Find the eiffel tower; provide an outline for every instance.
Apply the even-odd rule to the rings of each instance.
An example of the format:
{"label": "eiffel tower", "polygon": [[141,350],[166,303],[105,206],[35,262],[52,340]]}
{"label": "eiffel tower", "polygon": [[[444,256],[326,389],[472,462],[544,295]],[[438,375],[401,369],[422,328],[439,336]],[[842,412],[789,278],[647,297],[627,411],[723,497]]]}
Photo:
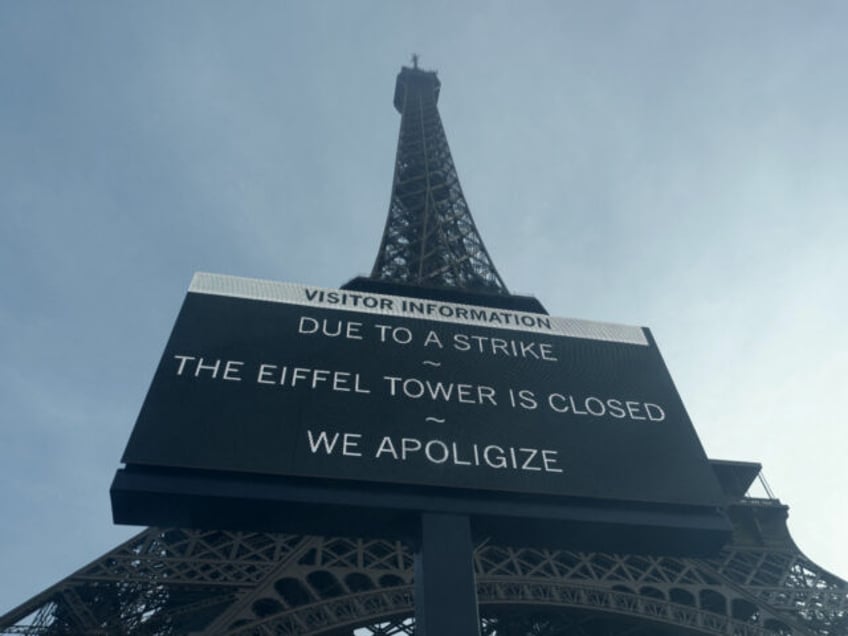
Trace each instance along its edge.
{"label": "eiffel tower", "polygon": [[[0,617],[0,633],[37,635],[82,634],[376,635],[414,634],[413,551],[405,543],[373,536],[359,539],[251,532],[151,527]],[[785,527],[789,508],[772,496],[757,498],[746,495],[761,476],[759,463],[716,461],[710,462],[723,490],[726,510],[734,529],[731,542],[711,558],[689,558],[659,554],[612,554],[496,544],[486,539],[476,543],[473,558],[483,634],[495,636],[729,635],[742,636],[793,635],[844,636],[848,633],[848,584],[803,556]],[[352,281],[347,286],[389,286],[394,292],[414,295],[480,292],[494,306],[513,300],[493,264],[476,229],[461,190],[437,108],[440,83],[435,73],[419,69],[416,60],[398,74],[394,103],[402,116],[389,215],[372,276]]]}

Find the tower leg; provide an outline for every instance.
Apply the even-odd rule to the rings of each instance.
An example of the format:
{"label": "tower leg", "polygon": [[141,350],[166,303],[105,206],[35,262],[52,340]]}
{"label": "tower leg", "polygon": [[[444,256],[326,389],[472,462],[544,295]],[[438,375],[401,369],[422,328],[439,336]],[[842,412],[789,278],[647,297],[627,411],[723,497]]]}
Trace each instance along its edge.
{"label": "tower leg", "polygon": [[469,518],[463,515],[423,513],[421,519],[421,543],[415,555],[414,569],[416,632],[417,636],[480,636],[480,626],[473,561],[473,551]]}

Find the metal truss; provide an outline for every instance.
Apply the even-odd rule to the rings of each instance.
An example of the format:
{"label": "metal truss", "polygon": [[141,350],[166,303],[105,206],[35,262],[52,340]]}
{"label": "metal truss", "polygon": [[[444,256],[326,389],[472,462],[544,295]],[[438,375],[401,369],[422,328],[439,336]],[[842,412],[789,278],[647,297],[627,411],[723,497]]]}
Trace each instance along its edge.
{"label": "metal truss", "polygon": [[390,206],[381,245],[370,278],[422,286],[458,288],[504,294],[508,293],[488,254],[476,228],[461,188],[437,107],[440,83],[435,72],[422,71],[416,68],[403,68],[397,79],[395,105],[402,115]]}
{"label": "metal truss", "polygon": [[[407,546],[397,541],[333,538],[275,534],[150,528],[1,618],[0,634],[81,634],[376,635],[414,634],[413,555]],[[777,501],[745,500],[733,507],[733,519],[738,531],[749,518],[776,528],[750,539],[742,530],[717,558],[706,560],[662,556],[602,554],[478,544],[474,556],[483,633],[489,636],[704,634],[744,636],[804,635],[841,636],[848,634],[848,584],[811,562],[794,546],[783,524],[774,527],[774,518],[785,518],[786,508]]]}

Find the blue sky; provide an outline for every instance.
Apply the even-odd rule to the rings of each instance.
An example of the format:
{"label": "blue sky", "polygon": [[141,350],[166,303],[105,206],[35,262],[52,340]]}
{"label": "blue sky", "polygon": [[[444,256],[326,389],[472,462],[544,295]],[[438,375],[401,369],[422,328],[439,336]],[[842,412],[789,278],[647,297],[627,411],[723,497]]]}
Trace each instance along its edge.
{"label": "blue sky", "polygon": [[0,510],[0,564],[15,575],[0,581],[0,612],[5,612],[138,531],[112,525],[107,489],[194,270],[332,286],[370,270],[385,221],[399,119],[391,104],[395,74],[413,51],[443,80],[440,108],[466,196],[489,252],[510,290],[536,295],[554,315],[650,326],[710,457],[762,462],[775,493],[790,506],[790,528],[802,550],[824,567],[848,577],[843,494],[848,484],[844,398],[848,367],[848,331],[844,327],[848,273],[848,83],[845,76],[847,7],[840,3],[648,1],[644,2],[250,2],[0,2],[0,334]]}

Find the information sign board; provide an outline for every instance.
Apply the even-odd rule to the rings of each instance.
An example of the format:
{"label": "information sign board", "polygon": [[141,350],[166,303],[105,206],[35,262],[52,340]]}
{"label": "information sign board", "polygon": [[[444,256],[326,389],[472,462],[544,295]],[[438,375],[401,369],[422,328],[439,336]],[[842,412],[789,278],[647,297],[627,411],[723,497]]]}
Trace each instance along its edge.
{"label": "information sign board", "polygon": [[719,506],[720,496],[715,477],[653,339],[647,329],[574,320],[493,308],[198,273],[194,278],[122,459],[128,465],[288,477],[351,480],[389,486],[400,484],[477,491],[560,496],[605,501],[704,506]]}

